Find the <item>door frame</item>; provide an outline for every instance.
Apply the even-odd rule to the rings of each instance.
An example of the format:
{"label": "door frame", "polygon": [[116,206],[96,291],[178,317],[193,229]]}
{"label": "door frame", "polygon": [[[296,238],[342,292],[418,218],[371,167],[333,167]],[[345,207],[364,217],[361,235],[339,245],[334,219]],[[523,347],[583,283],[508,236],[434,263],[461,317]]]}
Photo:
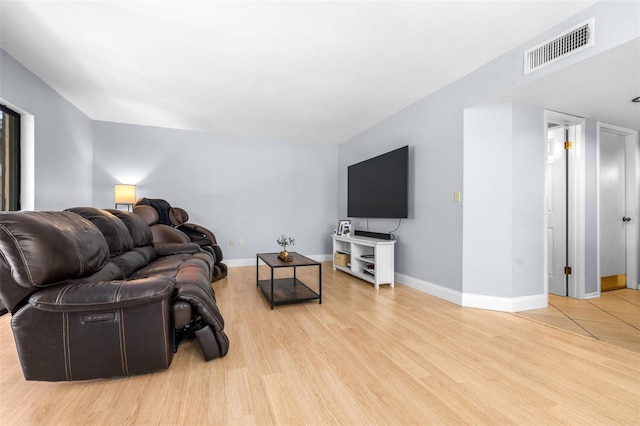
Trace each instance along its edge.
{"label": "door frame", "polygon": [[[585,232],[586,221],[585,216],[585,207],[586,193],[585,189],[586,173],[585,145],[586,133],[585,119],[580,117],[548,110],[545,110],[545,123],[544,142],[546,148],[548,141],[548,129],[549,123],[573,127],[575,132],[572,149],[568,150],[569,156],[568,185],[569,192],[568,197],[568,211],[569,223],[567,227],[569,236],[568,246],[569,252],[568,262],[572,269],[568,282],[568,292],[567,297],[582,299],[586,298],[585,289],[585,243],[586,239]],[[544,288],[545,294],[549,295],[548,280],[548,238],[547,233],[548,221],[547,217],[548,205],[548,192],[545,184],[544,210]],[[544,175],[545,183],[547,179],[546,155],[545,154]]]}
{"label": "door frame", "polygon": [[[626,246],[627,257],[626,261],[627,267],[627,288],[638,289],[639,283],[638,268],[640,267],[638,258],[639,224],[640,216],[638,212],[639,203],[638,195],[640,176],[640,164],[638,142],[638,131],[631,129],[605,123],[597,122],[596,160],[597,182],[600,178],[600,154],[601,132],[606,131],[616,133],[625,137],[626,153],[632,155],[625,155],[626,163],[626,179],[627,185],[626,192],[627,210],[626,214],[630,215],[632,219],[626,226],[631,227],[628,231],[627,248]],[[600,202],[600,187],[599,182],[596,188],[597,218],[597,235],[599,240],[601,215]],[[600,267],[600,243],[598,242],[596,251],[597,255],[597,262],[598,294],[601,294]]]}

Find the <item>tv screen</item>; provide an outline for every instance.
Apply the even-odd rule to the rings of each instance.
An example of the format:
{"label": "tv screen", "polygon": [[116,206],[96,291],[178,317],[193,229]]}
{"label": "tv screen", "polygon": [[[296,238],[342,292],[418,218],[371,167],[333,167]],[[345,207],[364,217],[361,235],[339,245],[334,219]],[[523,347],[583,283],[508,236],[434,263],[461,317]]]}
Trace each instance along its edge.
{"label": "tv screen", "polygon": [[350,166],[348,170],[347,216],[351,217],[372,218],[408,218],[408,157],[409,147],[406,146]]}

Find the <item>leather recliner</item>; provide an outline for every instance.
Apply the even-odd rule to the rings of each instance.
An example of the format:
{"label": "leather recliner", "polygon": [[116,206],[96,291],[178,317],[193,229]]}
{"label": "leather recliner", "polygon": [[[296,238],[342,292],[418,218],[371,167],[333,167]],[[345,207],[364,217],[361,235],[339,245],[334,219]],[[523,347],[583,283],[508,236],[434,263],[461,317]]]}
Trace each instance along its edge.
{"label": "leather recliner", "polygon": [[[200,225],[188,222],[189,216],[187,212],[183,209],[178,207],[172,207],[166,200],[158,199],[140,198],[136,203],[133,208],[134,213],[142,215],[150,226],[161,225],[170,226],[186,234],[190,241],[199,245],[204,249],[211,252],[214,256],[214,266],[212,282],[216,281],[227,276],[228,272],[227,265],[222,262],[223,258],[222,248],[218,245],[214,232]],[[151,207],[157,212],[157,218],[149,211],[147,207]],[[157,233],[164,232],[157,229]],[[156,237],[154,233],[154,242]]]}
{"label": "leather recliner", "polygon": [[28,380],[56,381],[93,379],[151,372],[169,367],[174,353],[181,341],[192,336],[198,339],[206,360],[225,356],[228,350],[228,340],[210,281],[213,256],[194,243],[176,242],[153,243],[151,230],[138,215],[127,212],[82,207],[60,212],[0,212],[0,297],[11,313],[11,325],[24,377]]}

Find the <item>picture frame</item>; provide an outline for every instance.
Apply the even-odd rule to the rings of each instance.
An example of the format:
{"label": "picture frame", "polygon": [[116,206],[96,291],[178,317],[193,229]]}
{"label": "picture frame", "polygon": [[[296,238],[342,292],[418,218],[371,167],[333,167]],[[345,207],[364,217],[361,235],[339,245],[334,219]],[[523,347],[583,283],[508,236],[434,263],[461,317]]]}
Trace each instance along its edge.
{"label": "picture frame", "polygon": [[346,236],[350,235],[351,221],[349,220],[341,220],[340,219],[338,228],[337,235],[342,236]]}

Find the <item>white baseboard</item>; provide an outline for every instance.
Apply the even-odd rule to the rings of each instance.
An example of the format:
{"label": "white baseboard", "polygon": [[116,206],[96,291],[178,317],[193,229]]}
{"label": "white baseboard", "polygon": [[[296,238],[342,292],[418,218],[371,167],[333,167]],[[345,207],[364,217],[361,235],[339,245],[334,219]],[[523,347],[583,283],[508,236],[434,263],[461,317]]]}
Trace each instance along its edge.
{"label": "white baseboard", "polygon": [[511,298],[503,297],[468,294],[463,294],[463,302],[462,306],[506,312],[518,312],[543,308],[548,306],[548,296],[544,294]]}
{"label": "white baseboard", "polygon": [[454,290],[425,281],[414,278],[400,273],[395,273],[395,281],[402,284],[428,294],[461,306],[462,306],[462,296],[461,292]]}
{"label": "white baseboard", "polygon": [[396,282],[448,301],[464,307],[476,308],[506,312],[518,312],[547,307],[548,303],[548,296],[544,294],[514,298],[508,298],[502,297],[471,294],[465,293],[411,277],[403,274],[395,273]]}
{"label": "white baseboard", "polygon": [[226,264],[229,267],[256,266],[256,259],[254,256],[253,258],[237,259],[228,259],[224,258],[222,262]]}

